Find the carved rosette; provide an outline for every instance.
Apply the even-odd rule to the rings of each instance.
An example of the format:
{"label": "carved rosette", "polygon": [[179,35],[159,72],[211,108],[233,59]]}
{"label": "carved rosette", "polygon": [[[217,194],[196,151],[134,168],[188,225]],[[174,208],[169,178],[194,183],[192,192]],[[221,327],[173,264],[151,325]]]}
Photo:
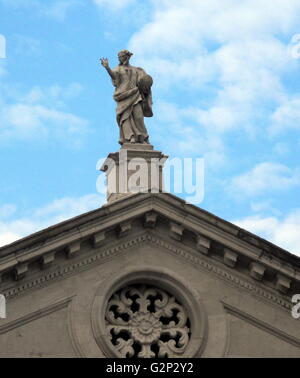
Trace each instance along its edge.
{"label": "carved rosette", "polygon": [[165,291],[154,287],[145,285],[141,286],[137,285],[122,289],[112,296],[108,303],[106,313],[106,326],[109,332],[113,347],[125,358],[135,357],[144,358],[169,357],[181,357],[185,351],[190,341],[190,323],[185,308],[171,295]]}

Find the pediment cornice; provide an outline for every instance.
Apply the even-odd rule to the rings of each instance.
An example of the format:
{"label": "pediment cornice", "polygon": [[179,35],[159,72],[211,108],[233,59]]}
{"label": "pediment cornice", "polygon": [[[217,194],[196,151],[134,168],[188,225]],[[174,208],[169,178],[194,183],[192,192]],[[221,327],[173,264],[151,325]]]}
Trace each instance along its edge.
{"label": "pediment cornice", "polygon": [[278,292],[275,287],[273,288],[257,284],[252,280],[250,275],[247,276],[236,269],[231,269],[215,259],[210,258],[185,245],[180,245],[179,241],[173,240],[150,230],[146,230],[138,235],[131,236],[129,235],[123,240],[118,240],[111,247],[104,245],[94,253],[83,256],[75,260],[66,260],[64,264],[53,266],[48,270],[43,270],[39,273],[32,274],[21,280],[13,285],[8,285],[3,292],[7,299],[11,299],[26,293],[31,290],[36,290],[49,285],[60,280],[77,274],[84,270],[89,269],[98,264],[107,262],[112,259],[119,258],[133,248],[144,245],[149,244],[159,248],[189,264],[201,270],[209,273],[226,282],[231,286],[237,287],[255,296],[261,300],[265,301],[289,311],[291,310],[291,301],[284,295]]}
{"label": "pediment cornice", "polygon": [[[119,248],[125,248],[120,239],[134,234],[135,228],[142,227],[149,230],[156,228],[155,234],[158,232],[169,239],[182,245],[182,250],[189,248],[199,256],[222,265],[233,272],[236,271],[252,281],[259,282],[259,287],[263,286],[284,296],[289,296],[300,291],[300,274],[299,263],[300,259],[261,239],[205,211],[193,206],[170,194],[140,194],[131,196],[99,209],[54,226],[8,246],[0,249],[0,276],[3,280],[2,287],[8,287],[11,281],[21,281],[32,274],[31,265],[39,261],[40,269],[46,272],[48,267],[57,266],[57,256],[63,256],[67,262],[74,256],[78,256],[84,260],[86,252],[82,252],[81,247],[83,243],[89,243],[91,248],[104,249],[99,255],[106,254],[110,255],[109,244],[119,243]],[[97,259],[95,254],[91,258]],[[9,296],[15,294],[11,292]]]}

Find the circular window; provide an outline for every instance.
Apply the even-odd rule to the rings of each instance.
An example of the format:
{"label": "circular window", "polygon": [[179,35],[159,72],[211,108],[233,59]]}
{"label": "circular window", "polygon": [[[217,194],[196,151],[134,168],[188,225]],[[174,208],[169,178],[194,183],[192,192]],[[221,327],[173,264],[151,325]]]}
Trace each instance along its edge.
{"label": "circular window", "polygon": [[187,311],[173,295],[166,291],[151,285],[141,285],[135,284],[124,288],[114,293],[108,302],[105,317],[106,325],[112,346],[122,357],[127,358],[135,357],[144,358],[169,358],[182,356],[188,347],[191,333],[190,322]]}
{"label": "circular window", "polygon": [[100,286],[94,298],[92,314],[92,328],[96,342],[106,357],[131,358],[173,358],[180,357],[185,358],[200,357],[205,347],[207,336],[207,315],[201,300],[196,292],[172,273],[166,270],[154,269],[149,268],[141,270],[129,267],[118,276],[106,281]]}

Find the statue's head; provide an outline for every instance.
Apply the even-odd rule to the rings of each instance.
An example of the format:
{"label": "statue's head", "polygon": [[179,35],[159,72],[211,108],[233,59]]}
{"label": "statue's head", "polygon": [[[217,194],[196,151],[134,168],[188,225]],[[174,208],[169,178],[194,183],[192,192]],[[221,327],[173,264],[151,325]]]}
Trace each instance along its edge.
{"label": "statue's head", "polygon": [[118,58],[121,66],[122,65],[123,65],[128,63],[130,59],[133,54],[133,53],[129,52],[131,51],[125,50],[121,50],[118,54]]}

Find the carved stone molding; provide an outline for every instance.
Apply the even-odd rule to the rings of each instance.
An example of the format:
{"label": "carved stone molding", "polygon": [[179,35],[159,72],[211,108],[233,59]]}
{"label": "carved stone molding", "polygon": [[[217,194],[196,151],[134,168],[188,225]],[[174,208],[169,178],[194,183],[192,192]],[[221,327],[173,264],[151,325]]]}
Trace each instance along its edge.
{"label": "carved stone molding", "polygon": [[238,254],[226,248],[224,250],[224,263],[228,266],[232,268],[234,268],[237,262],[238,258]]}
{"label": "carved stone molding", "polygon": [[291,284],[291,280],[282,275],[278,274],[277,277],[276,282],[276,286],[279,291],[285,294],[290,290]]}
{"label": "carved stone molding", "polygon": [[266,269],[265,268],[262,264],[256,263],[251,263],[250,268],[250,276],[255,279],[255,280],[260,281],[263,279]]}
{"label": "carved stone molding", "polygon": [[188,346],[190,338],[190,323],[187,310],[177,301],[175,297],[164,290],[152,285],[133,285],[123,288],[112,296],[108,302],[106,313],[106,327],[111,336],[111,343],[118,353],[120,353],[124,358],[129,357],[149,358],[162,357],[179,357],[183,355]]}
{"label": "carved stone molding", "polygon": [[[208,263],[208,259],[201,258],[200,254],[188,252],[190,248],[180,248],[153,234],[149,233],[145,233],[110,248],[104,249],[100,252],[81,260],[71,264],[71,259],[68,264],[61,267],[56,270],[41,275],[10,289],[2,290],[7,299],[20,295],[28,290],[45,286],[54,280],[61,279],[66,276],[72,275],[88,267],[90,265],[95,264],[99,261],[114,257],[135,246],[150,242],[156,246],[162,247],[167,251],[182,258],[193,265],[198,266],[207,271],[213,273],[234,285],[249,291],[267,301],[270,301],[288,310],[292,307],[291,302],[286,300],[281,296],[274,293],[274,290],[255,285],[251,282],[230,271],[221,268],[214,264],[214,260]],[[278,281],[278,285],[283,285],[287,289],[288,283],[282,279]],[[24,267],[20,266],[19,274],[26,274],[26,263]]]}
{"label": "carved stone molding", "polygon": [[211,244],[210,240],[206,238],[201,235],[198,235],[197,238],[197,242],[196,247],[198,251],[205,255],[208,255],[210,250]]}
{"label": "carved stone molding", "polygon": [[50,253],[43,255],[41,259],[42,267],[44,269],[45,269],[51,266],[55,259],[55,252],[50,252]]}
{"label": "carved stone molding", "polygon": [[103,232],[95,233],[97,234],[93,235],[92,241],[94,249],[95,248],[97,248],[103,245],[105,241],[106,237],[106,233],[104,230]]}
{"label": "carved stone molding", "polygon": [[123,237],[128,235],[131,230],[132,226],[131,221],[127,221],[120,224],[117,229],[117,234],[119,238]]}
{"label": "carved stone molding", "polygon": [[144,223],[144,227],[148,228],[152,228],[152,229],[156,227],[157,219],[158,216],[157,213],[153,212],[149,212],[145,214]]}
{"label": "carved stone molding", "polygon": [[26,263],[22,263],[24,264],[20,264],[15,267],[14,276],[15,280],[18,281],[22,279],[26,276],[26,274],[28,271],[28,264]]}
{"label": "carved stone molding", "polygon": [[[183,233],[189,246],[193,242],[196,250],[206,255],[207,249],[197,237],[201,235],[214,245],[219,244],[238,254],[238,259],[235,269],[239,270],[241,261],[245,262],[250,268],[252,262],[257,262],[263,265],[266,271],[263,282],[271,280],[275,287],[275,278],[278,273],[291,281],[289,294],[297,293],[300,287],[300,259],[277,247],[215,216],[188,204],[173,195],[165,193],[157,195],[145,194],[140,193],[118,202],[51,227],[11,245],[0,248],[0,275],[5,284],[14,276],[19,280],[24,278],[19,265],[25,263],[29,264],[28,275],[36,272],[35,268],[31,269],[35,262],[43,260],[42,256],[54,251],[59,258],[69,250],[73,251],[73,243],[92,241],[98,233],[113,230],[121,230],[120,234],[125,236],[128,230],[124,229],[124,225],[134,219],[144,222],[145,214],[153,212],[158,214],[156,225],[168,222],[176,225],[170,233],[175,240],[182,241]],[[249,274],[255,279],[255,269],[249,269]],[[209,252],[213,259],[216,251],[212,247]],[[279,279],[278,290],[283,293]],[[147,225],[153,224],[148,217]],[[67,257],[74,255],[67,253]]]}
{"label": "carved stone molding", "polygon": [[[35,244],[16,250],[14,246],[10,247],[13,252],[0,258],[0,276],[2,277],[3,289],[15,284],[11,282],[13,277],[19,281],[33,279],[31,275],[37,277],[36,262],[41,262],[40,267],[53,269],[49,265],[55,266],[55,261],[52,261],[54,254],[63,266],[66,262],[62,258],[75,256],[80,254],[80,243],[86,244],[92,242],[93,247],[110,250],[106,245],[116,241],[111,239],[111,231],[115,232],[119,238],[125,238],[136,231],[138,221],[148,229],[155,227],[155,232],[160,233],[160,223],[165,233],[166,220],[169,224],[169,229],[166,233],[174,240],[182,242],[182,248],[194,246],[194,250],[210,257],[212,262],[219,259],[223,250],[223,263],[239,272],[246,277],[247,273],[244,266],[248,266],[248,273],[251,278],[262,281],[264,285],[273,289],[284,295],[291,295],[300,289],[300,275],[299,266],[293,257],[287,253],[284,257],[278,248],[276,254],[271,253],[273,247],[257,238],[255,246],[253,236],[247,232],[247,238],[239,237],[233,233],[226,232],[237,230],[234,226],[220,220],[216,223],[207,221],[217,220],[213,216],[190,206],[185,205],[178,208],[178,199],[168,195],[149,197],[143,195],[139,196],[143,206],[139,202],[135,203],[137,198],[133,195],[131,199],[127,198],[126,202],[130,210],[126,206],[119,212],[122,201],[117,205],[110,205],[98,211],[102,218],[95,220],[91,223],[81,224],[81,229],[74,226],[79,219],[66,222],[64,227],[68,226],[67,230],[53,237],[49,237],[49,233],[45,231],[45,238],[43,242],[35,240]],[[266,269],[264,274],[259,266],[253,264],[260,264]],[[86,248],[82,254],[82,260],[86,259],[85,255]],[[62,276],[66,273],[59,271],[58,276]],[[251,245],[246,241],[251,236]],[[263,243],[264,249],[260,247],[260,243]],[[217,250],[217,244],[222,248]],[[290,263],[295,261],[295,267]],[[264,250],[269,246],[269,251]],[[81,219],[87,219],[83,215]],[[27,287],[26,282],[22,286]],[[134,213],[132,207],[134,203]]]}
{"label": "carved stone molding", "polygon": [[164,248],[172,253],[181,257],[188,261],[195,266],[199,266],[204,269],[215,274],[221,278],[232,283],[234,285],[251,292],[259,297],[263,298],[265,300],[270,301],[288,310],[292,308],[291,302],[284,299],[280,296],[275,294],[272,289],[263,289],[259,286],[255,285],[249,281],[240,277],[240,276],[219,267],[212,262],[211,263],[206,260],[202,259],[194,254],[188,252],[188,248],[184,250],[180,248],[150,234],[149,238],[151,242]]}
{"label": "carved stone molding", "polygon": [[181,241],[183,236],[184,227],[173,222],[170,222],[170,234],[171,238],[172,238],[178,241]]}
{"label": "carved stone molding", "polygon": [[[3,293],[7,299],[13,298],[22,294],[29,290],[43,287],[49,285],[52,281],[62,279],[65,277],[73,275],[87,268],[91,265],[96,264],[102,260],[106,261],[125,252],[126,250],[135,246],[138,246],[143,244],[149,240],[148,234],[142,234],[144,235],[139,235],[131,239],[119,244],[103,250],[96,254],[91,255],[79,261],[72,263],[68,260],[67,264],[45,274],[41,274],[37,277],[32,277],[32,279],[17,286],[3,290]],[[20,266],[20,275],[28,264],[24,267]]]}
{"label": "carved stone molding", "polygon": [[72,258],[79,253],[79,252],[81,248],[81,242],[79,241],[77,242],[75,242],[71,244],[67,247],[67,256],[68,258]]}

